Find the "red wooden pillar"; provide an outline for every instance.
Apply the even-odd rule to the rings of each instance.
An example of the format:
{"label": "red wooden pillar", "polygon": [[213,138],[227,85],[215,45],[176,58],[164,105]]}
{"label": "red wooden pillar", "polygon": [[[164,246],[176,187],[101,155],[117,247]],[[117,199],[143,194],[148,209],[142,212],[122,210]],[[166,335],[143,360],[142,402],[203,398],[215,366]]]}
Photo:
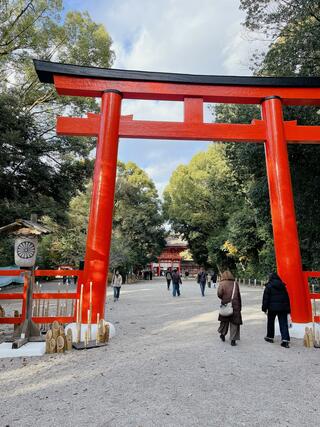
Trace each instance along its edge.
{"label": "red wooden pillar", "polygon": [[278,273],[283,280],[287,285],[291,303],[291,314],[293,322],[302,323],[312,321],[311,305],[307,283],[304,281],[302,267],[298,234],[295,213],[289,162],[288,158],[287,145],[285,137],[281,98],[275,96],[271,96],[264,99],[262,103],[262,115],[266,125],[266,136],[265,151],[269,190],[273,230],[275,251]]}
{"label": "red wooden pillar", "polygon": [[87,313],[89,306],[89,301],[90,281],[93,285],[92,290],[93,308],[92,321],[96,323],[97,313],[100,313],[100,319],[104,317],[104,310],[106,295],[107,279],[112,228],[112,217],[113,211],[117,163],[119,126],[121,110],[121,101],[122,97],[121,93],[115,90],[107,90],[102,95],[100,127],[99,132],[94,172],[93,185],[87,236],[85,261],[84,272],[84,295],[82,317],[83,322],[87,323]]}

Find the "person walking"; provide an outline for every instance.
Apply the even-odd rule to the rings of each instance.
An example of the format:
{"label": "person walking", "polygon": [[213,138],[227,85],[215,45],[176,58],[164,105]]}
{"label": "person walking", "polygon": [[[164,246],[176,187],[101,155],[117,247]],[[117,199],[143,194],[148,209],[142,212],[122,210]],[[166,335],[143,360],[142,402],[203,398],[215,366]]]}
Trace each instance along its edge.
{"label": "person walking", "polygon": [[197,278],[197,282],[200,286],[201,293],[203,297],[205,296],[204,291],[205,293],[205,288],[207,279],[207,275],[203,268],[201,267],[200,271],[198,273]]}
{"label": "person walking", "polygon": [[112,280],[112,284],[114,291],[114,302],[118,301],[120,296],[120,291],[122,283],[122,277],[118,270],[117,270],[114,275]]}
{"label": "person walking", "polygon": [[230,338],[232,346],[236,346],[236,341],[240,339],[240,325],[242,325],[242,318],[241,314],[242,304],[240,291],[238,283],[234,282],[234,277],[231,272],[227,270],[228,271],[223,272],[221,276],[218,288],[217,293],[222,305],[231,304],[232,308],[232,314],[228,316],[225,316],[219,313],[219,317],[220,325],[218,331],[220,335],[220,339],[224,342],[230,325]]}
{"label": "person walking", "polygon": [[180,296],[180,284],[182,284],[181,276],[180,275],[177,269],[174,269],[172,273],[172,281],[173,293],[173,297],[177,296],[176,295]]}
{"label": "person walking", "polygon": [[214,288],[216,288],[217,278],[217,274],[214,272],[212,272],[211,277],[211,283],[212,283]]}
{"label": "person walking", "polygon": [[290,301],[286,286],[276,272],[269,275],[269,280],[265,287],[262,303],[262,311],[267,314],[267,334],[264,340],[270,343],[274,343],[275,327],[275,318],[278,317],[281,336],[281,346],[285,348],[289,348],[290,338],[288,324],[288,315],[291,311],[290,305]]}
{"label": "person walking", "polygon": [[170,270],[168,269],[166,273],[167,287],[168,290],[170,290],[170,286],[172,278],[172,274]]}

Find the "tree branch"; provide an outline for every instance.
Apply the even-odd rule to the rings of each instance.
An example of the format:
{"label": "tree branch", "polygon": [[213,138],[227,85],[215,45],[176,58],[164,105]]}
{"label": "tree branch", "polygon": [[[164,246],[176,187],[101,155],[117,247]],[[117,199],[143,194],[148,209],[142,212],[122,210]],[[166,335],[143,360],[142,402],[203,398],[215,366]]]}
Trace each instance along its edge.
{"label": "tree branch", "polygon": [[[9,27],[11,32],[13,28],[19,20],[29,8],[32,5],[33,1],[31,0],[26,6],[25,8],[20,11],[20,12],[16,17],[12,23],[9,23],[10,27]],[[8,32],[9,31],[4,31],[4,35],[3,38],[5,38],[7,36]],[[1,47],[5,46],[9,44],[7,44],[1,45],[0,43],[0,47]],[[8,22],[8,18],[7,20],[4,22]]]}
{"label": "tree branch", "polygon": [[[30,27],[34,25],[34,24],[43,14],[46,10],[47,9],[43,9],[39,15],[26,27],[19,33],[14,37],[3,45],[0,45],[0,47],[9,46],[18,38],[27,31]],[[20,46],[17,46],[13,48],[10,51],[15,50]]]}

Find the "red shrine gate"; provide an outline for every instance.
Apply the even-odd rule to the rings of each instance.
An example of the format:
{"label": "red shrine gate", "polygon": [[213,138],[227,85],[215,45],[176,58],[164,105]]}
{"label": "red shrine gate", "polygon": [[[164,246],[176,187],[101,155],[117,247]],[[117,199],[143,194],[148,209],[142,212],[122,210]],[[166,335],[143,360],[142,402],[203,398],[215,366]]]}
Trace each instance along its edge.
{"label": "red shrine gate", "polygon": [[[308,276],[320,276],[318,272],[303,272],[302,267],[287,149],[287,143],[318,143],[320,139],[320,126],[298,126],[296,121],[288,122],[283,121],[282,105],[320,105],[320,78],[286,78],[207,76],[131,71],[77,66],[41,61],[33,61],[41,82],[54,84],[59,95],[95,97],[102,98],[100,115],[88,114],[87,118],[57,117],[57,133],[61,135],[97,136],[98,140],[93,182],[93,187],[85,257],[83,318],[86,323],[89,300],[89,283],[93,281],[93,323],[98,313],[104,313],[108,264],[112,226],[112,218],[119,138],[137,138],[199,140],[264,143],[267,169],[276,259],[278,272],[287,284],[292,306],[292,320],[297,323],[311,322],[312,318],[310,298],[320,296],[309,293]],[[121,116],[121,102],[123,98],[131,99],[180,101],[184,103],[184,122],[139,121],[130,116]],[[261,104],[262,120],[253,120],[251,124],[220,124],[203,122],[203,102],[247,104]]]}
{"label": "red shrine gate", "polygon": [[158,257],[156,267],[154,262],[150,264],[152,270],[157,269],[157,276],[160,276],[161,272],[165,273],[168,270],[172,270],[176,267],[180,273],[181,271],[181,262],[182,258],[180,254],[187,249],[187,245],[181,242],[177,239],[170,238],[166,240],[166,246]]}

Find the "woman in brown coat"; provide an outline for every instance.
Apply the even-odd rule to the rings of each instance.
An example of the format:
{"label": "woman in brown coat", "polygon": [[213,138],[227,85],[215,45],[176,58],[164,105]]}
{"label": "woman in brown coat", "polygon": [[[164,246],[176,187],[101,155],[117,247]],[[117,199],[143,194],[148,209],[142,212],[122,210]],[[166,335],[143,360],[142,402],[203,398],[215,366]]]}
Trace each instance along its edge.
{"label": "woman in brown coat", "polygon": [[[240,291],[238,283],[235,283],[234,277],[230,271],[225,271],[221,276],[217,293],[218,297],[221,299],[221,303],[224,304],[231,302],[232,294],[234,289],[234,295],[232,300],[233,314],[230,316],[226,317],[219,314],[220,326],[218,330],[221,340],[225,342],[225,337],[228,333],[229,325],[230,323],[230,335],[231,345],[234,346],[236,345],[236,340],[240,340],[240,325],[242,324],[242,320],[241,311],[242,307]],[[234,282],[235,284],[235,289],[234,286]]]}

